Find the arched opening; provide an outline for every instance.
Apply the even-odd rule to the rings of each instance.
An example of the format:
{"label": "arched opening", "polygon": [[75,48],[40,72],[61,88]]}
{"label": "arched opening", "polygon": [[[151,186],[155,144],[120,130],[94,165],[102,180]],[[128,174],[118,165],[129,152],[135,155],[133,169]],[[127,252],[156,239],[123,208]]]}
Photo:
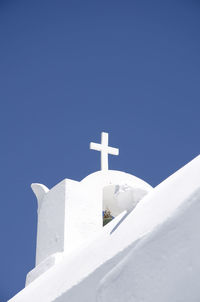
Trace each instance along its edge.
{"label": "arched opening", "polygon": [[[123,203],[124,197],[123,200],[119,200],[119,196],[117,190],[115,195],[115,190],[124,184],[134,188],[143,188],[147,192],[153,188],[151,186],[142,180],[130,174],[124,172],[113,170],[105,171],[98,171],[94,173],[89,175],[80,182],[86,190],[87,194],[89,194],[89,199],[91,202],[91,209],[90,213],[93,211],[94,222],[98,228],[101,228],[103,224],[102,213],[104,218],[111,218],[105,222],[107,223],[124,211],[128,205],[127,206],[127,202]],[[106,217],[104,217],[104,212],[106,215]],[[105,211],[110,211],[108,212],[105,213]]]}

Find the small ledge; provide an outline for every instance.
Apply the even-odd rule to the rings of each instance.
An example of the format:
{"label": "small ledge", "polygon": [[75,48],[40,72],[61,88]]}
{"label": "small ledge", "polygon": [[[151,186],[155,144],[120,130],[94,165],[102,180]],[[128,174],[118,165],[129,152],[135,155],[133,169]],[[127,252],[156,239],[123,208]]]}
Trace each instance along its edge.
{"label": "small ledge", "polygon": [[56,264],[62,259],[62,253],[57,253],[53,255],[52,255],[38,265],[32,270],[28,273],[26,278],[26,282],[25,286],[27,286],[41,275],[44,273]]}

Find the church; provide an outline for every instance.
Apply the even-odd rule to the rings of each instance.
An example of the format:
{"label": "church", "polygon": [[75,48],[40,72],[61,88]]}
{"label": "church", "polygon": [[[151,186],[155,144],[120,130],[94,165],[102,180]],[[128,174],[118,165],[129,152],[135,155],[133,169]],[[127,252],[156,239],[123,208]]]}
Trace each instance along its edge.
{"label": "church", "polygon": [[102,132],[101,137],[101,143],[90,143],[90,149],[101,152],[101,170],[91,174],[80,181],[65,179],[50,189],[43,184],[33,183],[31,187],[37,199],[38,207],[38,218],[36,256],[35,267],[27,274],[25,288],[8,302],[108,302],[200,302],[199,284],[200,268],[199,254],[200,246],[200,155],[194,159],[154,188],[143,180],[133,175],[121,171],[109,170],[108,154],[119,155],[119,149],[109,146],[108,133]]}

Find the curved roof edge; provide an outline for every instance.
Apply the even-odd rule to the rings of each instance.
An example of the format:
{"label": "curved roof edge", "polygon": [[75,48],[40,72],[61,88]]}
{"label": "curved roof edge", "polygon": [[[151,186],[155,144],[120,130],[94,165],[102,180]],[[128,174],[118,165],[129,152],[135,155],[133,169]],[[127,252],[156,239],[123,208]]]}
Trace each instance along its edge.
{"label": "curved roof edge", "polygon": [[100,170],[93,173],[87,176],[83,179],[80,181],[85,184],[94,183],[92,184],[98,183],[102,185],[115,184],[123,184],[125,183],[131,186],[135,186],[142,187],[148,190],[152,189],[152,186],[143,180],[135,176],[125,172],[115,170],[111,170],[103,171]]}

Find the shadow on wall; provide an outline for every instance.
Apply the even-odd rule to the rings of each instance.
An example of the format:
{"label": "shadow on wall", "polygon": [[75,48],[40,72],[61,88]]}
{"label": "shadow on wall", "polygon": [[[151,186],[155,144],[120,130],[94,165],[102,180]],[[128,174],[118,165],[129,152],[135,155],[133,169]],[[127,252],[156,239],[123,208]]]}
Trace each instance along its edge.
{"label": "shadow on wall", "polygon": [[111,184],[113,185],[104,186],[103,191],[103,226],[104,226],[120,214],[126,210],[128,215],[137,205],[144,196],[149,192],[145,190],[145,189],[137,187],[133,187],[126,184],[120,185]]}
{"label": "shadow on wall", "polygon": [[114,219],[119,214],[118,208],[116,202],[115,193],[115,189],[116,185],[108,185],[103,188],[103,226],[104,226]]}

